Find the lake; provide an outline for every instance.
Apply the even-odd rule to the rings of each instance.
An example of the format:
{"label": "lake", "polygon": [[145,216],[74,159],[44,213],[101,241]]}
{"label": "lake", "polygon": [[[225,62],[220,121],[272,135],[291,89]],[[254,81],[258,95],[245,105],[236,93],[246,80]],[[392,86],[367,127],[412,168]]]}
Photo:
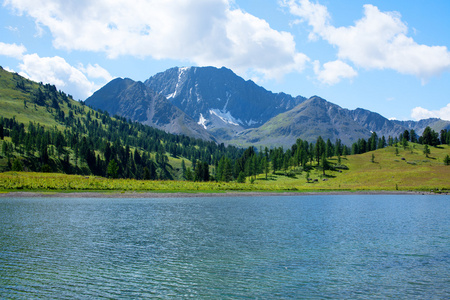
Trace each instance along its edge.
{"label": "lake", "polygon": [[215,197],[153,199],[69,198],[0,198],[0,298],[25,299],[147,298],[244,299],[385,299],[450,299],[450,196],[420,195],[318,195],[312,196]]}

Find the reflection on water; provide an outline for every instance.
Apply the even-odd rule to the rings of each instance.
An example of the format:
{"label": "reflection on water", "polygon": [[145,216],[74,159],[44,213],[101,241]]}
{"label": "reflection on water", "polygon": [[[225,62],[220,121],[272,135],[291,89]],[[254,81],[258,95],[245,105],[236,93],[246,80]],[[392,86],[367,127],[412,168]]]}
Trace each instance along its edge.
{"label": "reflection on water", "polygon": [[0,298],[143,298],[147,297],[204,298],[357,298],[361,299],[376,298],[450,298],[450,196],[336,196],[325,196],[143,199],[85,199],[63,198],[0,199]]}

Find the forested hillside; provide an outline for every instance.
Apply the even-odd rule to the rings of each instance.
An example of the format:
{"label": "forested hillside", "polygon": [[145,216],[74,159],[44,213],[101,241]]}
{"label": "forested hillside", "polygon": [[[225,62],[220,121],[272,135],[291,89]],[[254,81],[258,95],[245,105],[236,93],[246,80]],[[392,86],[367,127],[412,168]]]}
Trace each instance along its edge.
{"label": "forested hillside", "polygon": [[1,143],[0,170],[22,170],[44,172],[63,172],[69,174],[78,174],[141,179],[183,179],[183,168],[194,168],[197,160],[209,165],[215,165],[224,155],[233,160],[242,154],[243,150],[180,135],[175,135],[119,117],[110,117],[107,112],[96,111],[79,102],[73,100],[71,96],[59,91],[52,85],[32,82],[18,75],[0,69],[0,133]]}
{"label": "forested hillside", "polygon": [[[361,138],[350,146],[337,139],[333,142],[329,139],[325,140],[320,136],[312,143],[298,138],[295,144],[287,148],[251,147],[244,149],[180,135],[169,134],[161,130],[116,116],[112,117],[106,112],[93,110],[82,102],[74,101],[71,96],[59,91],[52,85],[32,82],[18,75],[0,69],[0,144],[0,171],[21,171],[54,172],[70,174],[93,175],[112,178],[123,178],[157,180],[224,181],[244,182],[248,179],[253,183],[257,176],[263,174],[266,180],[270,174],[282,174],[288,177],[293,177],[302,172],[313,172],[325,175],[328,170],[337,172],[348,169],[341,157],[354,154],[359,154],[387,147],[401,147],[408,150],[408,144],[424,144],[424,155],[429,150],[428,146],[438,146],[442,144],[450,144],[450,132],[446,130],[437,133],[428,126],[420,137],[412,130],[405,130],[399,137],[383,136],[379,137],[375,132],[366,140]],[[450,165],[450,159],[447,154],[444,163]]]}

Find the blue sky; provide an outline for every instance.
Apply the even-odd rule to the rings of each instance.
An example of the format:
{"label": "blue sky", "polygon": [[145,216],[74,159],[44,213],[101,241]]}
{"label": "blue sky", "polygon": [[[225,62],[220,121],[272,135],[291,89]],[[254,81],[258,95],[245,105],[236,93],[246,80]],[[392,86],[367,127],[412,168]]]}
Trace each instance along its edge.
{"label": "blue sky", "polygon": [[450,120],[450,0],[347,1],[315,0],[117,0],[4,0],[0,9],[0,65],[34,80],[51,83],[78,99],[84,99],[115,77],[126,77],[143,81],[155,74],[175,66],[225,66],[246,79],[250,79],[269,90],[308,97],[318,95],[345,108],[353,109],[360,107],[377,112],[386,117],[404,120],[434,117]]}

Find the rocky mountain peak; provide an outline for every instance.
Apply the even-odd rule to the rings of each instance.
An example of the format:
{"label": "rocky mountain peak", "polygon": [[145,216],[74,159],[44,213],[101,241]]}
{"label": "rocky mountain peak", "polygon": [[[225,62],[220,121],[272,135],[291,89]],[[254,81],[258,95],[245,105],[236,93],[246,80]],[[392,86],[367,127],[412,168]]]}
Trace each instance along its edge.
{"label": "rocky mountain peak", "polygon": [[245,80],[227,68],[201,67],[175,67],[152,76],[143,83],[127,79],[116,79],[110,82],[88,99],[86,103],[92,106],[171,132],[242,146],[257,145],[273,146],[277,145],[290,146],[299,138],[310,141],[315,141],[319,135],[326,139],[341,139],[343,143],[350,144],[361,138],[368,138],[373,131],[380,136],[397,136],[405,130],[413,129],[420,135],[427,125],[435,130],[450,129],[450,122],[441,120],[403,121],[391,121],[377,113],[360,108],[353,110],[345,109],[318,96],[313,96],[308,99],[301,96],[294,97],[284,93],[273,93],[257,85],[251,80]]}

